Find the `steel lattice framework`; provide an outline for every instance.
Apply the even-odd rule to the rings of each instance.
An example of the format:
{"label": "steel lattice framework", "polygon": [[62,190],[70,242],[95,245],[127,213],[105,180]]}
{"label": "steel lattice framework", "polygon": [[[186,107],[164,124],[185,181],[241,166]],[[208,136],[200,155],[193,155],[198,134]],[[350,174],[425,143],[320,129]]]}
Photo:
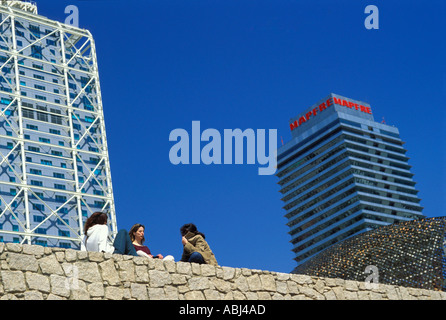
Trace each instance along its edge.
{"label": "steel lattice framework", "polygon": [[113,237],[117,229],[108,151],[94,39],[89,31],[60,23],[36,14],[37,10],[22,10],[11,5],[7,5],[0,5],[0,219],[0,241],[25,243],[78,248],[83,234],[83,225],[86,218],[95,211],[108,212],[108,222]]}

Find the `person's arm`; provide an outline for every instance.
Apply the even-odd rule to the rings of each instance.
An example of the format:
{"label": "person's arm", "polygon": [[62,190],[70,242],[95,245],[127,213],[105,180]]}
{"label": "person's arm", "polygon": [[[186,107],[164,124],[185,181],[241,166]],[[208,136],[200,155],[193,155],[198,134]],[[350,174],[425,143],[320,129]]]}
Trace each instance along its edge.
{"label": "person's arm", "polygon": [[190,254],[194,252],[204,252],[206,249],[207,244],[203,237],[199,236],[196,241],[195,244],[195,246],[190,243],[185,237],[183,237],[182,242],[184,245],[184,249],[187,254]]}
{"label": "person's arm", "polygon": [[152,256],[141,250],[139,250],[135,252],[139,255],[137,256],[140,256],[148,258],[152,258]]}

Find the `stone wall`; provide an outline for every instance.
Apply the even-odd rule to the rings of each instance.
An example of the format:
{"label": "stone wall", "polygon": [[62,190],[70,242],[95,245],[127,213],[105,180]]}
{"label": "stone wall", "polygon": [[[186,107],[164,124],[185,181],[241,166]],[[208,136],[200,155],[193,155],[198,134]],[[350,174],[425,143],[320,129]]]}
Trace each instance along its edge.
{"label": "stone wall", "polygon": [[326,278],[317,278],[308,276],[249,269],[194,264],[120,255],[116,255],[93,252],[85,252],[68,249],[50,248],[33,245],[23,245],[8,243],[0,243],[0,299],[50,300],[57,299],[84,300],[102,299],[119,300],[163,300],[274,300],[285,299],[330,300],[383,299],[387,300],[426,299],[446,299],[446,292],[441,292],[376,284],[371,289],[364,283]]}

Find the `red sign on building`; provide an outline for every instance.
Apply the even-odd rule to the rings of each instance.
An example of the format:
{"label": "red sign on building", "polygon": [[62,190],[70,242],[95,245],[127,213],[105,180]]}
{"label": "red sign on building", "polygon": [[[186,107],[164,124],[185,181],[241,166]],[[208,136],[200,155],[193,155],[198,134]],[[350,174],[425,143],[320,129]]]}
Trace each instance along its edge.
{"label": "red sign on building", "polygon": [[294,122],[290,123],[290,127],[291,131],[293,130],[325,110],[326,109],[334,104],[347,107],[348,108],[357,110],[368,114],[372,114],[370,107],[366,106],[356,103],[340,98],[335,97],[331,97],[327,99],[327,100],[300,117],[296,120]]}

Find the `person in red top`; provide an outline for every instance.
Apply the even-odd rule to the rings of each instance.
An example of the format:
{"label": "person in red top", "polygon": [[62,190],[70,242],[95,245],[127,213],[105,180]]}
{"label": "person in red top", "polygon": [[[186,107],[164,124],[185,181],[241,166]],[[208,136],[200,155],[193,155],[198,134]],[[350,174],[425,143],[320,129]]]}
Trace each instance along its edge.
{"label": "person in red top", "polygon": [[145,240],[144,233],[145,229],[144,225],[140,224],[136,224],[134,225],[133,225],[129,232],[130,239],[132,240],[132,243],[138,255],[142,256],[146,256],[152,258],[156,258],[163,259],[164,257],[160,254],[154,256],[151,252],[149,248],[143,244]]}

